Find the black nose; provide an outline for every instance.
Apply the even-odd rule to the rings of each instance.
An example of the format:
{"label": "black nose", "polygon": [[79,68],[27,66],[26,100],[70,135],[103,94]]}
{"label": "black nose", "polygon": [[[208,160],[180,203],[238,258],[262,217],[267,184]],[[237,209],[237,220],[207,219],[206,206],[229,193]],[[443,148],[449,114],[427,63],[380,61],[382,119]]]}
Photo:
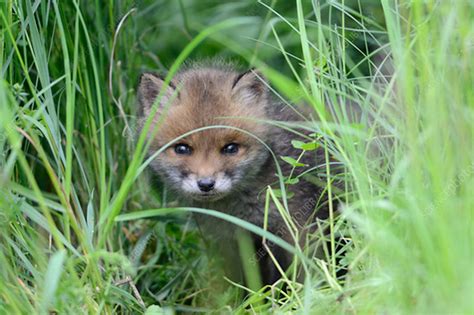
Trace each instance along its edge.
{"label": "black nose", "polygon": [[213,189],[216,181],[210,178],[204,178],[199,180],[198,179],[197,183],[200,190],[204,192],[208,192],[212,190]]}

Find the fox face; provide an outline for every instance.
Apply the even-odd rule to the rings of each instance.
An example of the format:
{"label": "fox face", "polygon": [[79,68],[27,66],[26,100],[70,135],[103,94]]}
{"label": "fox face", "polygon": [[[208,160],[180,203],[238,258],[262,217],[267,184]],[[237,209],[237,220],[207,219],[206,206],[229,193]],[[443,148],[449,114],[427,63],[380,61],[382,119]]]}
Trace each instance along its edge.
{"label": "fox face", "polygon": [[264,125],[261,120],[268,119],[269,98],[266,84],[260,80],[258,74],[252,71],[240,73],[227,69],[202,68],[187,70],[177,74],[171,83],[166,88],[162,78],[150,73],[142,74],[138,89],[138,100],[141,114],[139,126],[141,130],[146,120],[153,112],[153,105],[159,94],[158,107],[152,121],[149,133],[151,143],[149,155],[166,146],[165,150],[152,161],[151,166],[164,182],[183,197],[203,201],[214,201],[223,198],[231,192],[245,190],[252,178],[256,176],[269,155],[264,143],[269,136],[269,127]]}

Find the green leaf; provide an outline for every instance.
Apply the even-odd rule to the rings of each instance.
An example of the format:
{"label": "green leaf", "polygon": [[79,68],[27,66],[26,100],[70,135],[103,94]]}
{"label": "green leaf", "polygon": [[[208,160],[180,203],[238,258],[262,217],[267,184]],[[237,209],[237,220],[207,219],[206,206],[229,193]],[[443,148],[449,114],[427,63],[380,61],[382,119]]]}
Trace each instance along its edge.
{"label": "green leaf", "polygon": [[[280,189],[273,189],[273,192],[276,197],[282,198],[283,196],[283,195]],[[292,192],[287,191],[286,194],[287,199],[291,199],[294,195],[294,193]]]}
{"label": "green leaf", "polygon": [[302,147],[303,150],[307,151],[311,151],[315,150],[320,146],[319,143],[315,142],[308,142],[310,143],[305,143]]}
{"label": "green leaf", "polygon": [[310,137],[315,138],[317,139],[315,140],[318,140],[322,138],[322,137],[321,133],[318,133],[317,132],[309,134]]}
{"label": "green leaf", "polygon": [[307,166],[306,164],[298,162],[298,161],[291,157],[281,157],[282,159],[283,160],[294,167],[298,167]]}
{"label": "green leaf", "polygon": [[285,183],[290,185],[294,185],[298,183],[299,183],[299,178],[289,178],[285,180]]}
{"label": "green leaf", "polygon": [[302,141],[296,140],[292,140],[291,143],[292,144],[294,148],[301,149],[302,149],[302,147],[306,144]]}
{"label": "green leaf", "polygon": [[301,141],[295,140],[290,141],[295,148],[307,151],[312,151],[318,148],[319,147],[319,143],[313,141],[311,142],[306,143]]}
{"label": "green leaf", "polygon": [[164,310],[159,306],[157,305],[152,305],[148,307],[145,312],[145,315],[161,315],[165,314]]}
{"label": "green leaf", "polygon": [[45,313],[50,306],[54,304],[55,296],[56,292],[62,272],[64,264],[66,257],[66,250],[59,250],[51,256],[45,276],[43,296],[41,302],[41,310]]}

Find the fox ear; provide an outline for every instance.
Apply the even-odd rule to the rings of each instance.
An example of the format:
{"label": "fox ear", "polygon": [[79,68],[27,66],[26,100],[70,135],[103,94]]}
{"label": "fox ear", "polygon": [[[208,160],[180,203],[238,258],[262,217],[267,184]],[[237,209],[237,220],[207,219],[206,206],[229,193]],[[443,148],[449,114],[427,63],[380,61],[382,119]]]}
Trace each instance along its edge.
{"label": "fox ear", "polygon": [[268,92],[266,81],[264,79],[263,75],[253,68],[236,76],[233,83],[232,88],[232,98],[238,101],[246,103],[253,102],[260,100],[266,97]]}
{"label": "fox ear", "polygon": [[[150,113],[153,105],[160,92],[164,87],[164,79],[156,74],[150,73],[144,73],[140,76],[137,95],[139,106],[139,116],[143,117],[147,117]],[[176,88],[172,83],[169,83],[163,92],[161,98],[159,108],[160,108],[167,104],[170,100]]]}

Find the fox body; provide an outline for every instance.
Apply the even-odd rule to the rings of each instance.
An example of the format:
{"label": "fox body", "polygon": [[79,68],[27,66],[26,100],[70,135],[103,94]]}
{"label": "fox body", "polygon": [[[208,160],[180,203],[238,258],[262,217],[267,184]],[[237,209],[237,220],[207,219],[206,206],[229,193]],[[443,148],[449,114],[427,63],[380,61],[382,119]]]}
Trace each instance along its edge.
{"label": "fox body", "polygon": [[[292,147],[291,142],[295,135],[276,126],[267,121],[295,121],[299,119],[291,109],[273,100],[265,82],[255,71],[238,72],[229,66],[203,66],[197,65],[179,72],[167,86],[158,75],[146,73],[141,76],[138,89],[138,100],[140,108],[140,127],[152,113],[155,100],[160,96],[150,130],[157,129],[155,136],[151,140],[150,155],[166,145],[170,146],[151,162],[151,168],[179,198],[182,205],[211,209],[232,215],[262,227],[264,222],[265,189],[278,183],[277,165],[280,156],[297,156],[302,152]],[[326,218],[328,212],[324,209],[316,210],[323,190],[302,179],[298,184],[287,187],[287,191],[295,195],[288,200],[289,214],[301,230],[300,235],[304,234],[305,228],[315,217]],[[208,216],[198,215],[197,220],[204,233],[217,242],[225,255],[238,260],[234,243],[236,229],[232,225]],[[281,276],[262,247],[261,238],[253,236],[258,255],[256,256],[264,283],[272,283]],[[268,215],[268,230],[290,243],[294,243],[280,212],[271,204]],[[291,263],[290,254],[275,246],[271,250],[283,269]],[[304,155],[302,162],[310,165],[323,164],[322,154]],[[292,166],[281,162],[282,173],[288,175]]]}

